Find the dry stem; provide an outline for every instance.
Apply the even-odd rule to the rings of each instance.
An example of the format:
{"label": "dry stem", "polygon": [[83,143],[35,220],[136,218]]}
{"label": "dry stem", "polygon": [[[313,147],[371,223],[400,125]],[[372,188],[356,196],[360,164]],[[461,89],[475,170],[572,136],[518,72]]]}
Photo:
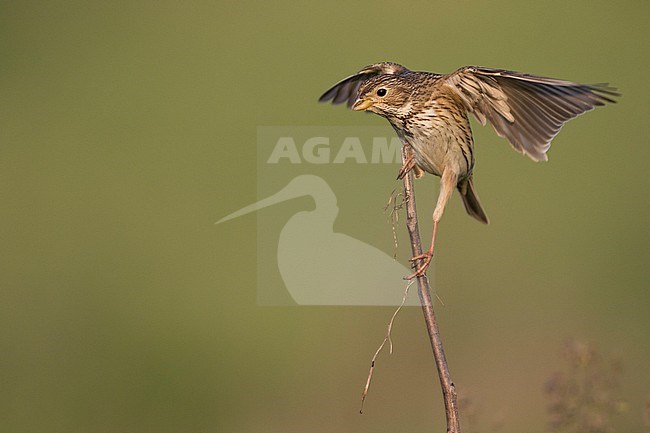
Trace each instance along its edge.
{"label": "dry stem", "polygon": [[[460,433],[457,396],[454,384],[451,380],[447,363],[433,308],[427,275],[417,277],[419,295],[430,341],[441,385],[445,408],[447,427],[447,433]],[[404,193],[406,200],[407,226],[410,238],[413,256],[418,256],[422,254],[422,247],[419,233],[413,184],[413,174],[410,170],[403,179],[404,187]],[[407,161],[412,151],[409,145],[404,145],[402,149],[402,161]]]}
{"label": "dry stem", "polygon": [[367,379],[362,395],[360,413],[363,414],[363,408],[369,389],[374,370],[376,360],[379,354],[387,342],[389,343],[389,353],[393,354],[392,330],[393,324],[396,317],[399,312],[404,305],[408,296],[409,289],[415,280],[411,280],[406,286],[401,303],[394,312],[388,324],[386,336],[373,356]]}

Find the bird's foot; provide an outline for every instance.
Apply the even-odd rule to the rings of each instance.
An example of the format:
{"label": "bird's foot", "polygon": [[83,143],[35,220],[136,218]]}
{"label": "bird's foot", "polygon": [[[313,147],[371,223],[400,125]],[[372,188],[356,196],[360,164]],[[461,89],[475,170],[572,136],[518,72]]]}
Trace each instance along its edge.
{"label": "bird's foot", "polygon": [[403,164],[398,174],[397,179],[398,180],[400,180],[404,178],[408,172],[414,168],[416,164],[415,162],[415,158],[411,155]]}
{"label": "bird's foot", "polygon": [[415,158],[412,156],[405,161],[400,170],[397,177],[397,180],[401,180],[406,176],[409,171],[413,170],[414,174],[417,179],[421,178],[424,174],[424,172],[416,163]]}
{"label": "bird's foot", "polygon": [[404,277],[404,279],[409,280],[419,277],[424,276],[430,264],[433,257],[433,250],[431,249],[426,252],[422,254],[412,257],[409,261],[413,262],[415,267],[417,261],[423,260],[422,262],[413,274]]}

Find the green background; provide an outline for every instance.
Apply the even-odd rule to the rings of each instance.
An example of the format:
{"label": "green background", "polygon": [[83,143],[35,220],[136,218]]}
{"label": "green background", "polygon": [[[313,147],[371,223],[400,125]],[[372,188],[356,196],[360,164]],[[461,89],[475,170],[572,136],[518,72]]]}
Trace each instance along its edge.
{"label": "green background", "polygon": [[[0,390],[0,430],[8,432],[371,432],[444,431],[443,405],[419,309],[402,310],[394,328],[395,353],[380,355],[364,416],[357,411],[371,356],[382,339],[393,308],[349,307],[259,307],[257,297],[255,214],[215,226],[214,221],[256,200],[256,128],[260,125],[384,125],[384,119],[316,103],[318,96],[334,82],[370,63],[389,59],[417,70],[448,72],[467,64],[506,68],[583,82],[612,82],[624,95],[619,104],[594,111],[568,124],[554,141],[549,163],[535,164],[515,152],[489,128],[475,127],[478,189],[492,222],[487,228],[466,217],[455,195],[441,225],[435,269],[439,320],[454,382],[471,407],[464,412],[464,431],[544,431],[548,419],[543,388],[547,378],[566,363],[558,354],[568,337],[594,343],[603,358],[621,360],[623,370],[618,395],[628,403],[612,421],[619,432],[643,431],[643,408],[650,395],[650,297],[648,286],[648,61],[648,1],[287,2],[0,2]],[[364,237],[364,218],[380,215],[385,197],[367,197],[358,189],[358,203],[369,203],[366,214],[340,212],[335,230]],[[438,183],[433,177],[418,182],[419,204],[424,222],[430,214]],[[288,217],[309,203],[303,198],[280,206]],[[355,193],[354,177],[345,184]]]}

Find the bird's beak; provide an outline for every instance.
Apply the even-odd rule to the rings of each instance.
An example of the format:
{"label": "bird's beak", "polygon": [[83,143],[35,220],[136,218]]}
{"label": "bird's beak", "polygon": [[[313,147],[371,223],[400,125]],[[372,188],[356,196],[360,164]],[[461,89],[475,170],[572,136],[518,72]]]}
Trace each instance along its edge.
{"label": "bird's beak", "polygon": [[373,106],[373,102],[367,99],[357,99],[355,103],[353,104],[352,109],[356,111],[366,110],[372,107]]}
{"label": "bird's beak", "polygon": [[[311,195],[311,187],[313,187],[315,181],[311,178],[315,178],[323,182],[323,180],[314,176],[307,176],[303,175],[295,178],[280,191],[272,195],[253,204],[247,206],[219,220],[214,224],[219,224],[224,222],[247,214],[281,202],[305,195]],[[316,182],[316,187],[320,187],[320,184]]]}

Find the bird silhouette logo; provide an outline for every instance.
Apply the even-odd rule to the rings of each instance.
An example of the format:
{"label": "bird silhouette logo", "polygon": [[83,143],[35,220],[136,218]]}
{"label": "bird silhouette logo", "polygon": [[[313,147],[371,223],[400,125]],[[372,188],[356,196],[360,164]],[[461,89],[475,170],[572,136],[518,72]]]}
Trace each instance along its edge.
{"label": "bird silhouette logo", "polygon": [[[347,234],[334,232],[333,226],[339,212],[336,196],[329,184],[321,177],[309,174],[296,176],[280,191],[222,218],[217,225],[276,204],[304,196],[309,196],[314,200],[315,208],[310,211],[301,211],[291,216],[280,232],[277,253],[278,268],[287,290],[295,302],[300,305],[320,305],[377,306],[400,305],[404,292],[403,276],[408,274],[410,270],[379,249]],[[407,300],[406,305],[418,305],[417,296]]]}

